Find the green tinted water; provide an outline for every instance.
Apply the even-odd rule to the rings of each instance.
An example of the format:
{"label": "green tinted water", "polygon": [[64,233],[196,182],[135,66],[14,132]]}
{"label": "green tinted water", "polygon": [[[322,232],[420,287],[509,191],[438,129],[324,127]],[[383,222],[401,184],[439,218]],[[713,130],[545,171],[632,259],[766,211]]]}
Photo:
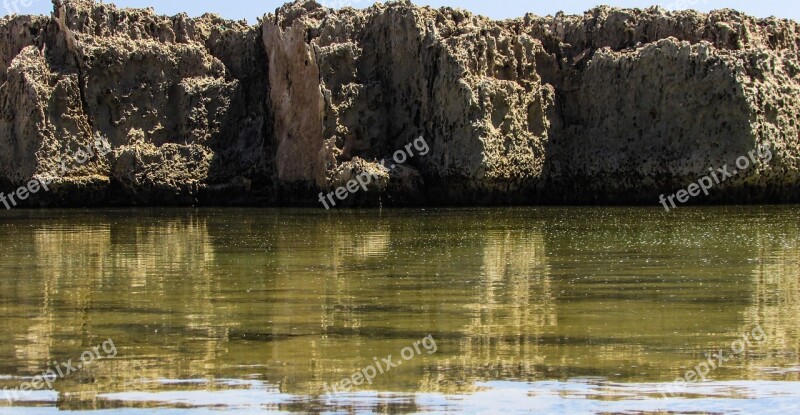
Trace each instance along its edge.
{"label": "green tinted water", "polygon": [[[39,390],[0,401],[0,413],[48,413],[56,411],[116,409],[115,413],[234,412],[238,413],[346,411],[405,412],[576,412],[672,411],[721,412],[769,409],[781,413],[800,407],[800,220],[800,206],[681,209],[668,215],[658,208],[564,208],[344,211],[242,209],[59,211],[13,211],[0,214],[0,388],[15,388],[59,362],[66,362],[111,338],[117,355],[84,367]],[[746,335],[746,349],[705,376],[709,380],[663,399],[663,386],[708,360],[704,354],[726,349]],[[325,395],[325,388],[389,355],[401,364],[344,394]],[[400,351],[429,335],[435,340],[410,359],[402,360]],[[753,338],[756,327],[762,328],[764,337]]]}

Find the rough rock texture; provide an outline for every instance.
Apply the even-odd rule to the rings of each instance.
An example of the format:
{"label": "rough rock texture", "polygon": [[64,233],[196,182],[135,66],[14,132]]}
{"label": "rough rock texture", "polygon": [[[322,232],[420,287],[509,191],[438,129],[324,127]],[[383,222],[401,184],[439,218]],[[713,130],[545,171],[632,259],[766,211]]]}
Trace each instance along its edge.
{"label": "rough rock texture", "polygon": [[796,201],[800,196],[799,173],[800,137],[797,124],[800,83],[800,33],[796,22],[776,19],[758,20],[728,9],[705,15],[692,12],[666,13],[656,8],[644,10],[617,10],[599,7],[580,18],[560,15],[553,18],[526,17],[515,24],[518,29],[535,33],[562,61],[560,97],[563,130],[552,138],[547,177],[548,189],[563,189],[556,201],[610,202],[645,201],[661,193],[669,194],[708,173],[707,168],[734,165],[735,160],[761,145],[769,147],[774,157],[768,165],[763,162],[722,185],[705,201]]}
{"label": "rough rock texture", "polygon": [[0,30],[5,33],[0,60],[5,68],[0,95],[0,177],[7,189],[53,170],[56,164],[93,140],[97,134],[107,138],[115,152],[71,168],[57,182],[52,192],[37,194],[39,203],[58,204],[110,203],[131,204],[182,204],[268,200],[274,199],[273,151],[267,98],[268,90],[266,59],[258,28],[208,15],[193,20],[184,15],[170,17],[157,16],[149,10],[122,9],[86,1],[72,1],[54,5],[53,17],[14,17],[2,19]]}
{"label": "rough rock texture", "polygon": [[[98,136],[106,138],[113,149],[59,175],[50,192],[41,192],[27,201],[27,205],[170,204],[316,204],[319,192],[329,192],[364,172],[376,177],[368,191],[349,196],[345,205],[600,203],[657,203],[658,194],[670,194],[763,144],[774,156],[723,184],[697,202],[779,202],[800,200],[800,29],[794,21],[752,18],[731,10],[669,13],[659,8],[623,10],[599,6],[582,16],[530,16],[498,22],[457,9],[432,9],[399,2],[362,9],[329,10],[310,0],[287,4],[252,26],[207,15],[198,18],[157,16],[150,10],[122,9],[85,0],[54,1],[53,16],[11,16],[0,21],[0,190],[8,192],[35,177],[42,177]],[[421,135],[430,149],[397,166],[391,156]]]}

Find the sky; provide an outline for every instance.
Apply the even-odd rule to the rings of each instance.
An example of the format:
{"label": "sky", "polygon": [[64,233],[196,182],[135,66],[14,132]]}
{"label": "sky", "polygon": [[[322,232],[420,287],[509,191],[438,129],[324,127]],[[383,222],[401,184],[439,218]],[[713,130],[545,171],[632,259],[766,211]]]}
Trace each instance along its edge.
{"label": "sky", "polygon": [[[551,15],[561,11],[571,14],[579,14],[599,4],[607,4],[620,7],[646,7],[656,4],[668,9],[694,9],[702,11],[725,8],[733,8],[758,17],[774,16],[793,19],[800,21],[800,1],[795,0],[636,0],[449,0],[412,0],[415,4],[439,7],[444,6],[458,7],[497,19],[520,17],[529,12],[539,15]],[[285,1],[275,0],[116,0],[112,2],[121,7],[152,7],[160,14],[173,15],[183,11],[192,16],[198,16],[206,12],[216,13],[226,18],[235,20],[246,19],[252,23],[258,18],[282,5]],[[20,14],[49,14],[52,9],[51,0],[0,0],[3,15],[15,13]],[[376,0],[318,0],[318,2],[331,6],[350,6],[358,8],[368,7]]]}

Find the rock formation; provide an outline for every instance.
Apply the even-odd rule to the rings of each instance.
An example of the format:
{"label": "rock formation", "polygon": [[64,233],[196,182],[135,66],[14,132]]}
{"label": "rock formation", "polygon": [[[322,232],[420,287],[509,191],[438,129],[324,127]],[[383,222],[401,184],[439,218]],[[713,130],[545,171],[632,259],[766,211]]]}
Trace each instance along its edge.
{"label": "rock formation", "polygon": [[[597,7],[580,16],[558,15],[495,21],[459,9],[419,7],[403,1],[363,9],[330,10],[311,0],[287,4],[253,25],[208,14],[198,18],[158,16],[150,9],[122,9],[88,0],[54,0],[53,16],[9,16],[0,21],[0,191],[7,192],[57,169],[62,161],[102,136],[114,149],[60,173],[49,190],[30,197],[24,206],[129,205],[317,205],[318,192],[328,192],[364,172],[378,178],[367,191],[346,199],[349,205],[452,205],[582,203],[658,203],[658,194],[671,193],[760,146],[768,146],[774,156],[719,186],[699,202],[783,202],[800,200],[800,30],[797,21],[753,18],[732,10],[701,13]],[[393,168],[382,162],[421,135],[431,150]]]}

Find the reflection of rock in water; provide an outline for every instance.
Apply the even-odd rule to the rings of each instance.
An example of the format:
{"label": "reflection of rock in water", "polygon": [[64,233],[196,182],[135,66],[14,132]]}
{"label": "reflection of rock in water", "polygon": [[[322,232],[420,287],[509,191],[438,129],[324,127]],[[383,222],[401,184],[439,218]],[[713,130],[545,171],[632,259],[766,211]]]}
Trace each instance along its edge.
{"label": "reflection of rock in water", "polygon": [[214,260],[214,249],[209,240],[206,218],[195,216],[148,221],[146,220],[138,221],[130,227],[115,228],[115,231],[127,232],[127,235],[115,235],[115,247],[120,248],[113,251],[114,266],[130,277],[130,285],[135,288],[149,286],[148,291],[158,288],[164,289],[166,281],[165,276],[193,276],[201,277],[206,274],[206,265]]}
{"label": "reflection of rock in water", "polygon": [[[148,343],[149,350],[142,350],[143,361],[126,362],[127,369],[117,369],[118,373],[130,374],[125,381],[130,382],[139,379],[181,379],[189,377],[213,377],[217,367],[217,354],[223,350],[229,327],[237,323],[226,318],[228,314],[216,306],[212,299],[226,283],[213,275],[216,257],[208,232],[208,219],[204,216],[159,217],[156,221],[137,221],[132,228],[126,227],[118,230],[129,234],[116,240],[113,256],[115,275],[130,276],[127,284],[131,294],[127,306],[133,309],[158,313],[160,317],[144,335],[155,339]],[[181,360],[181,364],[164,364],[162,359],[176,357]],[[157,385],[144,385],[135,382],[133,387],[158,389]],[[169,344],[165,351],[158,344]],[[177,347],[190,353],[173,351]]]}
{"label": "reflection of rock in water", "polygon": [[380,257],[385,255],[389,252],[390,238],[388,232],[380,231],[370,231],[361,233],[347,234],[337,233],[336,238],[334,257],[337,263],[345,262],[349,263],[353,260],[362,260],[374,257]]}
{"label": "reflection of rock in water", "polygon": [[[430,373],[422,380],[421,390],[451,392],[473,387],[470,382],[464,385],[449,384],[456,379],[487,379],[509,378],[526,379],[534,376],[534,367],[544,363],[544,356],[539,353],[540,338],[547,328],[557,326],[557,310],[543,236],[539,229],[510,230],[491,231],[486,234],[482,270],[483,274],[476,291],[475,303],[467,305],[472,320],[464,329],[465,335],[460,344],[459,358],[440,361],[435,380]],[[453,376],[452,369],[465,371],[458,376]]]}
{"label": "reflection of rock in water", "polygon": [[[41,300],[39,315],[30,320],[24,336],[25,343],[15,343],[17,358],[24,364],[20,369],[32,373],[41,373],[49,362],[56,357],[53,348],[56,342],[63,343],[65,332],[70,333],[84,326],[85,314],[92,306],[94,288],[104,281],[103,268],[106,264],[108,252],[110,248],[110,228],[107,223],[86,225],[54,224],[41,227],[33,230],[33,255],[30,259],[31,263],[37,265],[38,275],[29,276],[31,282],[38,282],[42,285],[31,284],[42,290],[31,294],[31,298],[37,298]],[[57,314],[55,308],[61,301],[82,312],[68,314],[69,318]],[[68,342],[77,346],[82,344],[82,336],[71,336]]]}
{"label": "reflection of rock in water", "polygon": [[[299,304],[288,302],[280,305],[282,314],[292,313],[292,321],[298,324],[307,317],[316,320],[309,323],[319,328],[320,341],[301,341],[269,344],[271,361],[292,361],[313,362],[309,382],[302,382],[309,374],[302,370],[290,371],[291,381],[280,378],[282,390],[311,395],[318,394],[323,390],[323,381],[329,381],[350,375],[355,368],[363,365],[363,361],[349,362],[355,357],[352,349],[341,350],[335,346],[344,335],[354,343],[358,343],[364,327],[362,319],[365,313],[360,307],[365,299],[359,297],[359,293],[374,291],[381,280],[364,277],[371,272],[386,272],[378,265],[390,255],[391,235],[389,222],[378,220],[373,216],[342,216],[302,218],[292,223],[291,231],[276,231],[278,259],[277,266],[282,271],[276,277],[276,285],[304,291],[304,296],[320,299],[318,304]],[[335,359],[332,353],[341,352],[341,360]],[[294,312],[292,307],[302,307]],[[304,350],[296,355],[295,350]]]}
{"label": "reflection of rock in water", "polygon": [[[33,254],[31,261],[37,264],[38,275],[32,275],[28,285],[41,290],[41,312],[24,330],[27,342],[17,344],[17,359],[24,364],[19,370],[35,374],[47,369],[47,362],[77,359],[81,353],[109,338],[113,338],[118,351],[118,359],[101,361],[72,375],[57,384],[58,390],[83,393],[71,396],[69,407],[80,407],[98,391],[132,389],[124,384],[136,379],[154,379],[211,376],[215,370],[216,353],[221,350],[229,323],[212,301],[213,293],[222,286],[207,269],[212,267],[216,257],[208,236],[206,218],[181,216],[176,218],[160,216],[111,221],[101,216],[88,218],[93,222],[75,224],[56,221],[33,231]],[[119,312],[152,317],[138,320],[142,325],[119,328]],[[165,359],[172,360],[175,347],[192,350],[180,355],[181,365],[164,364]],[[145,385],[138,383],[137,387],[159,389],[157,384]],[[128,344],[134,338],[139,347]]]}
{"label": "reflection of rock in water", "polygon": [[351,232],[344,232],[340,230],[336,232],[330,254],[330,262],[332,270],[332,281],[334,285],[332,288],[335,292],[334,301],[330,306],[325,308],[326,312],[323,318],[323,329],[335,325],[337,310],[341,310],[341,317],[344,321],[343,326],[350,329],[359,329],[362,324],[360,316],[356,313],[354,305],[356,297],[351,294],[352,276],[352,267],[360,262],[373,258],[378,258],[384,256],[388,253],[390,242],[390,235],[388,231]]}
{"label": "reflection of rock in water", "polygon": [[[314,223],[308,231],[309,240],[316,244],[320,241],[330,241],[326,249],[317,253],[322,267],[324,281],[321,285],[323,292],[319,293],[327,299],[321,321],[323,331],[336,325],[349,329],[356,330],[362,326],[361,319],[355,308],[356,297],[352,294],[353,288],[359,288],[364,282],[354,280],[356,276],[354,270],[362,269],[369,260],[379,260],[389,254],[390,240],[390,232],[386,223],[376,222],[343,222],[331,220]],[[287,251],[290,256],[295,256]]]}
{"label": "reflection of rock in water", "polygon": [[800,277],[800,246],[797,239],[778,242],[780,246],[770,247],[777,243],[773,241],[762,241],[762,250],[760,254],[760,264],[755,270],[753,277],[754,289],[752,303],[745,316],[746,322],[738,335],[751,331],[756,324],[760,324],[768,337],[764,347],[759,347],[758,367],[794,368],[794,371],[789,371],[794,380],[800,380],[800,375],[796,371],[800,357]]}

